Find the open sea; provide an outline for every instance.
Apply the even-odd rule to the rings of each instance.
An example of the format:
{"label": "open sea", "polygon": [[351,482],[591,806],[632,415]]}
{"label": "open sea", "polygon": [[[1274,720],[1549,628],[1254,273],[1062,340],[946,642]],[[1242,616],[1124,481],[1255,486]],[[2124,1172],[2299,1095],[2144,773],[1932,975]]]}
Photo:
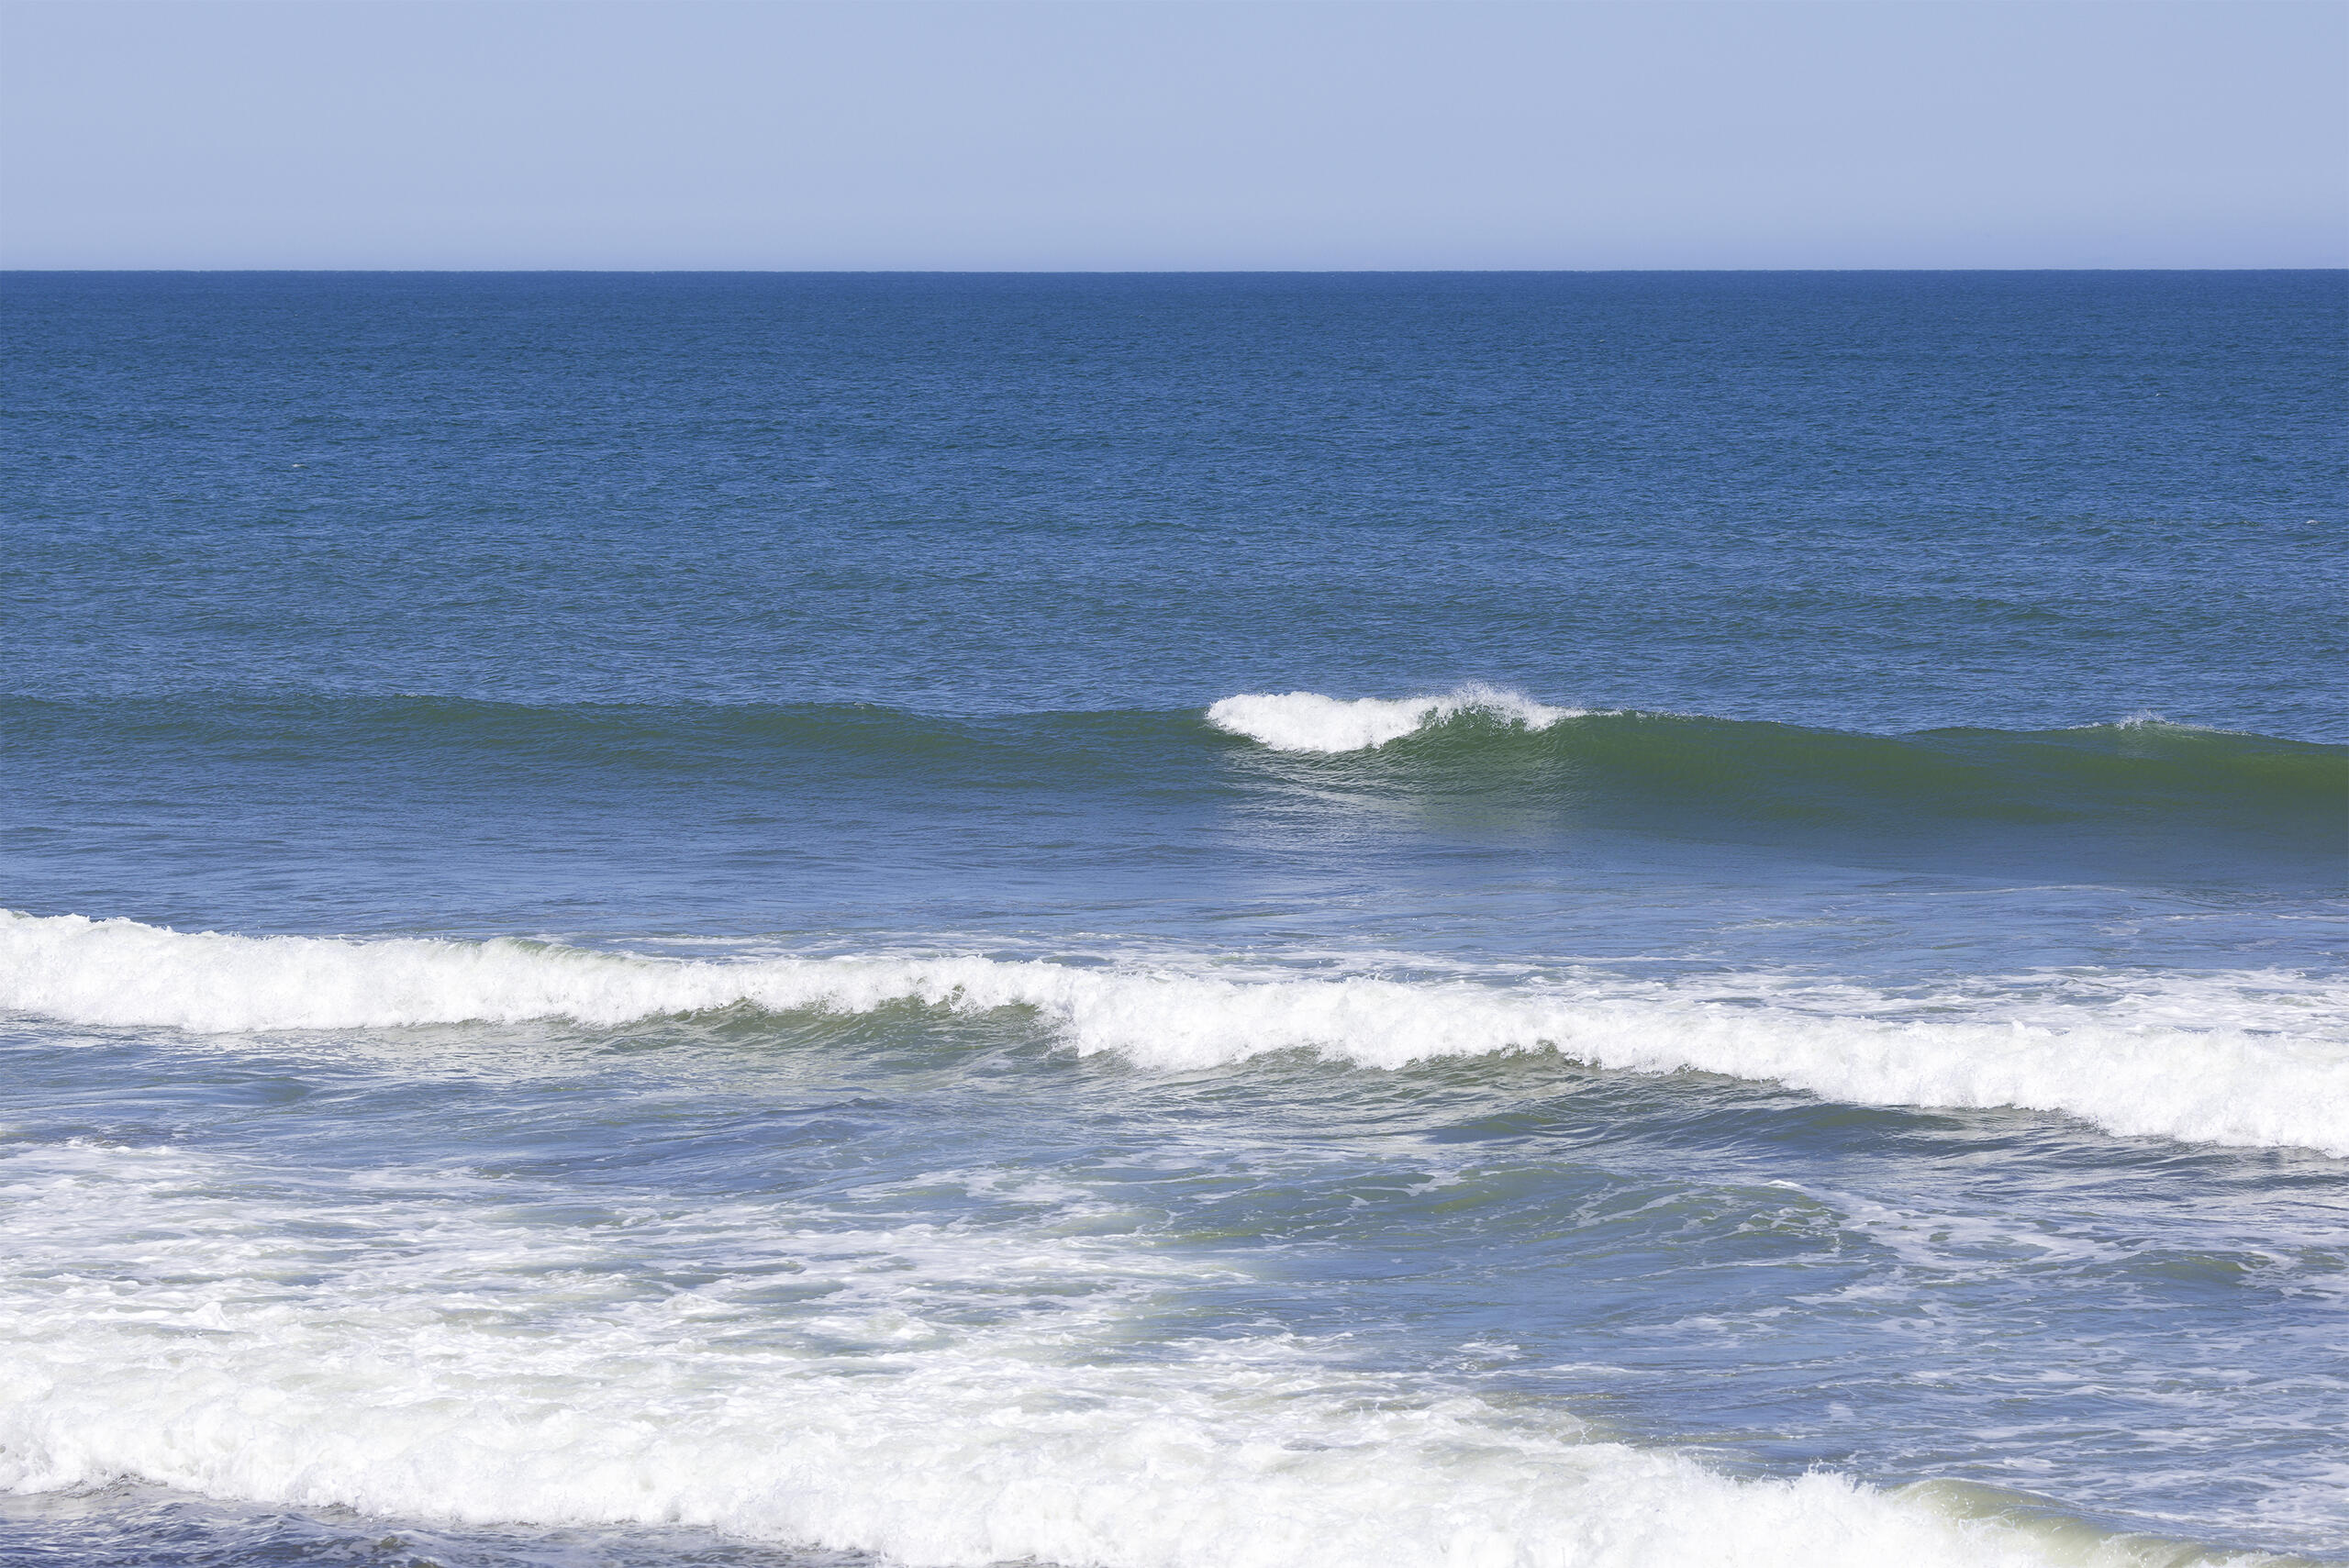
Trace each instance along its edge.
{"label": "open sea", "polygon": [[0,294],[0,1562],[63,1568],[332,1562],[382,1568],[1634,1568],[2349,1562],[2349,276],[2338,272],[1280,275],[14,274]]}

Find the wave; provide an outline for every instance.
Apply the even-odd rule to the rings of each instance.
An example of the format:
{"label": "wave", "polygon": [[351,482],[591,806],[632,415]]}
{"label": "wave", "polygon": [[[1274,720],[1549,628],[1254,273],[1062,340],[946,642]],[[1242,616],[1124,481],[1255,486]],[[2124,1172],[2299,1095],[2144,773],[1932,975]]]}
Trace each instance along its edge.
{"label": "wave", "polygon": [[1953,728],[1880,736],[1753,720],[1550,706],[1500,688],[1472,685],[1438,695],[1347,701],[1308,692],[1229,695],[1206,709],[950,717],[866,706],[578,705],[539,706],[422,697],[242,697],[206,705],[0,698],[0,741],[21,759],[55,760],[110,781],[161,766],[217,771],[224,754],[249,784],[287,773],[286,789],[364,774],[373,790],[429,789],[488,768],[507,795],[556,786],[563,795],[690,780],[763,797],[885,790],[894,802],[980,788],[999,798],[1030,792],[1221,805],[1253,791],[1302,785],[1319,794],[1497,800],[1602,827],[1732,840],[1824,834],[1849,844],[1900,847],[1943,861],[1966,849],[2026,844],[2031,857],[2243,870],[2321,887],[2349,883],[2349,747],[2174,725],[2148,717],[2050,731]]}
{"label": "wave", "polygon": [[2074,816],[2125,806],[2243,804],[2339,812],[2349,804],[2349,748],[2170,723],[2152,715],[2063,729],[2027,731],[1955,728],[1886,736],[1680,714],[1553,707],[1495,687],[1467,686],[1444,695],[1347,703],[1309,693],[1225,698],[1208,710],[1211,725],[1274,750],[1385,769],[1391,776],[1441,776],[1430,764],[1490,767],[1551,762],[1570,791],[1591,798],[1650,796],[1655,792],[1809,801],[1820,814],[1867,796],[1886,805],[2001,816]]}
{"label": "wave", "polygon": [[1349,704],[1307,693],[1229,698],[1208,709],[1212,725],[1263,747],[1317,788],[1484,800],[1558,811],[1579,824],[1700,839],[1811,841],[1838,851],[1885,855],[1994,873],[2065,866],[2088,878],[2146,875],[2335,890],[2349,884],[2349,748],[2176,725],[2148,716],[2059,730],[1938,729],[1888,737],[1700,716],[1558,708],[1493,688],[1469,687],[1441,696]]}
{"label": "wave", "polygon": [[[1386,1563],[1640,1568],[1729,1560],[1755,1568],[1899,1563],[2008,1568],[2063,1560],[2026,1517],[1985,1522],[1928,1490],[1896,1495],[1824,1471],[1785,1479],[1731,1479],[1682,1454],[1605,1440],[1563,1411],[1536,1412],[1364,1368],[1343,1343],[1291,1334],[1191,1336],[1164,1316],[1198,1262],[1046,1220],[997,1231],[818,1214],[747,1197],[677,1214],[650,1207],[617,1234],[537,1217],[539,1188],[436,1173],[432,1182],[338,1184],[229,1154],[84,1145],[13,1150],[0,1168],[0,1240],[16,1267],[0,1341],[0,1491],[87,1491],[127,1477],[254,1504],[483,1524],[680,1525],[941,1566],[1020,1562],[1138,1568],[1356,1568]],[[92,1258],[134,1259],[135,1291],[92,1271]],[[2122,1541],[2098,1562],[2137,1562]]]}
{"label": "wave", "polygon": [[1442,726],[1467,714],[1528,730],[1541,730],[1565,718],[1583,717],[1586,710],[1549,706],[1500,688],[1473,683],[1443,695],[1397,699],[1338,699],[1309,692],[1238,695],[1217,701],[1206,711],[1208,724],[1278,751],[1336,753],[1375,749],[1431,726]]}
{"label": "wave", "polygon": [[0,913],[0,1009],[85,1025],[164,1027],[210,1032],[382,1028],[563,1018],[594,1027],[737,1007],[783,1014],[862,1014],[907,1004],[974,1014],[1023,1008],[1079,1052],[1115,1051],[1150,1068],[1197,1071],[1300,1049],[1354,1065],[1389,1070],[1433,1059],[1545,1049],[1598,1068],[1648,1073],[1697,1071],[1775,1083],[1847,1104],[2015,1108],[2071,1114],[2111,1132],[2252,1147],[2301,1147],[2349,1158],[2349,987],[2254,974],[2204,979],[2185,1002],[2144,979],[2107,982],[2104,1004],[2031,1007],[2007,994],[1972,1001],[1898,998],[1856,989],[1799,991],[1766,975],[1709,990],[1609,979],[1530,981],[1471,974],[1427,979],[1217,973],[1209,964],[1100,967],[968,956],[700,960],[647,957],[513,940],[355,940],[181,933],[130,921]]}

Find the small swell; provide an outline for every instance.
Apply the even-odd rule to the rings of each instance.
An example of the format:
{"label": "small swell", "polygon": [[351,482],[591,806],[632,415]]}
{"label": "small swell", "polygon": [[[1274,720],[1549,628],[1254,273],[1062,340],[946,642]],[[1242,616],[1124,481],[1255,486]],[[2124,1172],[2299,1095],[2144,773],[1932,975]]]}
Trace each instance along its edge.
{"label": "small swell", "polygon": [[1552,707],[1496,688],[1467,687],[1442,696],[1345,702],[1308,693],[1228,697],[1207,710],[1211,727],[1248,738],[1346,788],[1489,796],[1569,807],[1585,820],[1668,832],[1829,833],[1853,843],[1942,842],[1947,827],[1964,827],[1984,843],[2054,825],[2062,834],[2038,840],[2058,858],[2090,847],[2152,863],[2199,863],[2203,872],[2339,887],[2349,880],[2349,842],[2341,830],[2349,798],[2349,747],[2203,728],[2139,714],[2119,722],[2039,732],[1957,728],[1881,736],[1694,715]]}

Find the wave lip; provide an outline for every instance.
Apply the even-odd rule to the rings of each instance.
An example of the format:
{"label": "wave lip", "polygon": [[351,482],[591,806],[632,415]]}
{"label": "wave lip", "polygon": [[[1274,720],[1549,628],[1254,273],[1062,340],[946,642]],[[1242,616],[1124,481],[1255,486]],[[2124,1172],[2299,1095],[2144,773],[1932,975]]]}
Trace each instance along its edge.
{"label": "wave lip", "polygon": [[[1080,1052],[1112,1051],[1159,1070],[1207,1070],[1276,1051],[1307,1050],[1354,1065],[1391,1069],[1431,1059],[1548,1049],[1598,1068],[1646,1073],[1697,1071],[1775,1083],[1843,1103],[2042,1110],[2074,1115],[2115,1133],[2250,1147],[2299,1147],[2349,1158],[2349,1044],[2342,1037],[2340,988],[2300,984],[2280,1006],[2223,1019],[2216,992],[2051,1015],[1992,1002],[1917,1016],[1911,1004],[1854,989],[1822,1007],[1756,976],[1738,1001],[1647,981],[1490,983],[1474,978],[1427,980],[1079,966],[974,957],[774,958],[719,962],[643,957],[509,940],[351,940],[179,933],[130,921],[0,913],[0,1009],[85,1024],[233,1032],[565,1018],[594,1026],[744,1006],[776,1013],[859,1014],[908,1002],[972,1014],[1024,1007]],[[2241,989],[2274,989],[2273,977],[2250,976]]]}
{"label": "wave lip", "polygon": [[1302,690],[1281,694],[1241,694],[1219,700],[1207,710],[1209,724],[1278,751],[1336,753],[1375,749],[1419,730],[1471,714],[1526,730],[1542,730],[1562,720],[1583,716],[1586,710],[1550,706],[1506,689],[1473,683],[1442,695],[1393,699],[1369,698],[1344,700]]}

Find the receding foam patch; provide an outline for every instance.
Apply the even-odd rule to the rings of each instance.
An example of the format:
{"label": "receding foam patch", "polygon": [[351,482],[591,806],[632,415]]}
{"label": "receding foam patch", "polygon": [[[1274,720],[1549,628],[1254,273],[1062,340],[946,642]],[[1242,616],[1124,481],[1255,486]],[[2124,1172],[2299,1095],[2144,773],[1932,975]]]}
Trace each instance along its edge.
{"label": "receding foam patch", "polygon": [[351,940],[180,933],[134,922],[0,913],[0,1008],[87,1025],[165,1027],[211,1032],[358,1029],[555,1018],[598,1026],[736,1006],[787,1013],[857,1014],[907,1001],[967,1013],[1028,1008],[1078,1051],[1115,1051],[1147,1067],[1195,1071],[1297,1048],[1369,1068],[1395,1068],[1433,1058],[1547,1048],[1602,1068],[1659,1073],[1697,1070],[1783,1084],[1831,1099],[1861,1104],[2025,1108],[2073,1114],[2113,1132],[2247,1146],[2296,1146],[2349,1157],[2349,985],[2265,972],[2171,978],[2099,973],[2068,982],[2077,995],[2061,1007],[2018,1001],[2051,984],[2046,975],[1924,1004],[1854,986],[1804,988],[1775,975],[1737,976],[1699,988],[1603,977],[1529,981],[1515,973],[1415,979],[1228,970],[1211,960],[1106,967],[967,957],[667,959],[506,940]]}
{"label": "receding foam patch", "polygon": [[[430,1182],[342,1181],[227,1153],[72,1144],[27,1147],[0,1161],[0,1240],[16,1277],[0,1313],[0,1489],[92,1488],[126,1476],[251,1503],[480,1523],[685,1524],[746,1537],[874,1552],[903,1565],[1044,1563],[1118,1568],[1673,1568],[1706,1562],[1755,1568],[2016,1568],[2046,1561],[2024,1529],[1980,1523],[1824,1472],[1787,1479],[1731,1480],[1681,1454],[1596,1440],[1564,1411],[1533,1420],[1466,1392],[1422,1389],[1357,1365],[1345,1344],[1295,1335],[1185,1338],[1158,1316],[1200,1265],[1124,1235],[1076,1235],[1045,1221],[973,1232],[738,1199],[637,1214],[622,1234],[530,1219],[535,1186],[437,1172]],[[793,1306],[773,1302],[774,1280],[791,1280]]]}

